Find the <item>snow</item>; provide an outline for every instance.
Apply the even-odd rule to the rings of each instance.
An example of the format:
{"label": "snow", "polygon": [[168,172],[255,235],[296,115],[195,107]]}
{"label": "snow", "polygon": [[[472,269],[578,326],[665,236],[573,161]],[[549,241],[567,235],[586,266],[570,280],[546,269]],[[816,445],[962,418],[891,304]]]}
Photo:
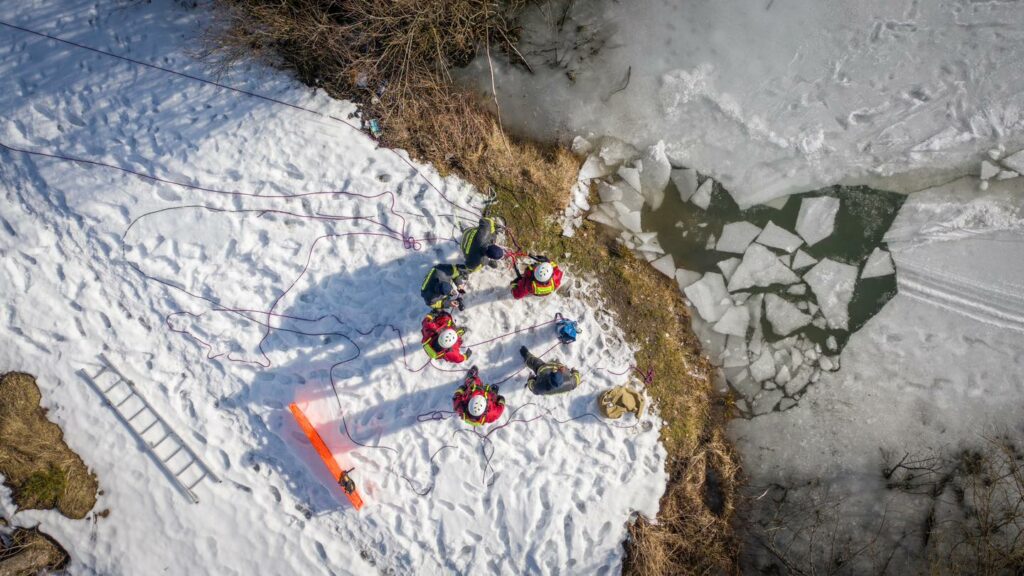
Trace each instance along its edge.
{"label": "snow", "polygon": [[745,337],[750,320],[750,313],[746,306],[733,306],[724,312],[720,320],[715,324],[713,329],[718,332],[724,334]]}
{"label": "snow", "polygon": [[780,227],[773,222],[769,221],[762,232],[757,238],[757,242],[766,246],[783,250],[788,253],[791,253],[804,243],[802,239],[796,235]]}
{"label": "snow", "polygon": [[695,194],[690,199],[695,205],[704,210],[707,210],[710,205],[713,188],[713,179],[707,178],[698,188]]}
{"label": "snow", "polygon": [[742,254],[750,244],[761,232],[761,228],[749,222],[742,221],[729,223],[723,226],[723,230],[715,248],[719,252]]}
{"label": "snow", "polygon": [[670,175],[671,181],[677,189],[681,201],[685,203],[696,193],[698,186],[698,175],[696,170],[690,169],[672,169]]}
{"label": "snow", "polygon": [[742,261],[732,276],[729,282],[729,292],[747,289],[753,287],[766,287],[776,284],[792,284],[798,282],[799,278],[772,252],[767,248],[758,244],[751,244],[744,254]]}
{"label": "snow", "polygon": [[848,306],[853,295],[859,270],[854,266],[841,263],[825,258],[804,275],[804,279],[811,289],[830,328],[846,330],[848,326]]}
{"label": "snow", "polygon": [[811,266],[817,263],[817,259],[811,256],[802,250],[798,250],[794,256],[791,266],[793,270],[797,270]]}
{"label": "snow", "polygon": [[708,322],[717,322],[728,308],[729,295],[722,274],[710,272],[705,274],[700,280],[684,288],[683,292],[704,320]]}
{"label": "snow", "polygon": [[[16,526],[40,525],[71,552],[71,574],[293,574],[615,572],[621,564],[627,523],[636,512],[654,517],[666,480],[659,418],[648,413],[635,429],[612,428],[590,418],[558,423],[591,411],[596,394],[627,379],[613,374],[635,362],[613,321],[573,295],[515,302],[507,297],[508,271],[485,269],[473,277],[461,321],[472,330],[466,339],[487,382],[509,378],[501,389],[516,420],[483,440],[454,419],[417,421],[424,411],[447,410],[463,369],[425,366],[417,335],[424,308],[416,290],[432,263],[455,260],[457,224],[471,225],[482,201],[469,186],[384,147],[339,121],[355,110],[276,71],[247,62],[219,81],[313,110],[309,113],[0,27],[0,74],[10,86],[0,93],[0,141],[9,146],[94,160],[169,180],[232,192],[223,195],[153,181],[112,169],[0,149],[0,250],[3,270],[0,369],[36,373],[49,416],[63,428],[67,442],[97,474],[102,492],[96,507],[110,516],[74,522],[47,511],[4,511]],[[124,3],[37,0],[0,5],[0,19],[200,77],[214,77],[214,71],[191,59],[208,8],[188,9],[178,2]],[[197,486],[199,504],[190,504],[170,484],[76,371],[93,370],[101,350],[134,378],[148,399],[224,481]],[[524,343],[540,354],[555,343],[550,326],[501,339],[503,334],[552,318],[557,311],[582,323],[581,341],[548,353],[584,371],[582,389],[563,397],[534,397],[524,390],[517,348]],[[344,465],[351,466],[367,504],[354,512],[292,421],[286,405],[298,401]],[[574,295],[594,291],[589,279],[575,278],[570,265],[565,286]],[[607,141],[599,147],[610,158],[617,147]]]}
{"label": "snow", "polygon": [[880,277],[890,275],[895,273],[895,269],[890,254],[886,251],[879,248],[875,248],[867,260],[861,273],[861,279]]}
{"label": "snow", "polygon": [[806,198],[802,200],[796,224],[796,232],[811,246],[826,238],[832,234],[834,228],[836,216],[840,207],[840,199],[831,197],[823,196],[821,197]]}
{"label": "snow", "polygon": [[765,313],[774,333],[780,336],[786,336],[811,322],[811,316],[803,313],[797,306],[781,297],[774,294],[766,294],[765,299]]}

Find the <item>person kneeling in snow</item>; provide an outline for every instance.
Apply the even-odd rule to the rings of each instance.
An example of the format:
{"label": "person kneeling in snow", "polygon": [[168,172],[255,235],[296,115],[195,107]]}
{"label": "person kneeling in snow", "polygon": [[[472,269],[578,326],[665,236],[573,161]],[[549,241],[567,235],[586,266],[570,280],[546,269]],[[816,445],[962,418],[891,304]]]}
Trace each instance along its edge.
{"label": "person kneeling in snow", "polygon": [[434,314],[428,314],[423,320],[421,325],[422,343],[423,349],[432,360],[442,359],[455,363],[460,363],[466,360],[473,352],[467,348],[464,355],[460,350],[462,335],[466,333],[466,329],[457,327],[451,315],[445,311]]}
{"label": "person kneeling in snow", "polygon": [[527,387],[534,393],[540,395],[548,395],[569,392],[577,388],[580,382],[580,374],[578,370],[569,368],[558,362],[546,362],[531,354],[526,346],[521,346],[520,353],[529,368],[535,373],[527,380]]}
{"label": "person kneeling in snow", "polygon": [[465,264],[469,273],[476,272],[486,264],[492,267],[496,267],[505,254],[504,250],[496,244],[498,234],[504,227],[500,219],[496,217],[483,217],[477,227],[468,229],[463,233],[460,246],[465,260]]}
{"label": "person kneeling in snow", "polygon": [[499,419],[503,413],[505,406],[505,398],[498,394],[500,388],[496,385],[484,385],[478,375],[478,368],[474,365],[469,371],[462,385],[457,389],[452,398],[454,412],[460,416],[464,421],[474,426],[492,423]]}
{"label": "person kneeling in snow", "polygon": [[528,266],[525,272],[520,274],[516,267],[517,278],[511,283],[512,289],[512,294],[515,299],[521,299],[531,294],[535,296],[547,296],[559,288],[562,278],[562,272],[557,264],[550,262],[545,256],[531,256],[537,263]]}
{"label": "person kneeling in snow", "polygon": [[465,293],[465,287],[467,268],[462,265],[438,264],[433,267],[425,278],[421,286],[421,294],[427,306],[434,310],[442,310],[446,308],[454,308],[463,309],[461,295]]}

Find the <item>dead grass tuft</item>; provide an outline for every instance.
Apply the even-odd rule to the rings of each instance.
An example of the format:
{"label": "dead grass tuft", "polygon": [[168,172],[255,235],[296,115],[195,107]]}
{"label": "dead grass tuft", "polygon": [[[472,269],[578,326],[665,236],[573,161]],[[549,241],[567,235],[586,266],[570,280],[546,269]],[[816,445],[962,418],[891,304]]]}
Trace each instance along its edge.
{"label": "dead grass tuft", "polygon": [[11,535],[9,547],[0,542],[0,576],[33,576],[45,571],[53,571],[62,569],[66,566],[70,558],[67,552],[52,538],[36,529],[16,528]]}
{"label": "dead grass tuft", "polygon": [[41,395],[33,377],[27,374],[11,372],[0,376],[0,472],[4,477],[4,483],[12,489],[14,502],[21,509],[56,509],[69,518],[82,519],[95,504],[98,486],[96,477],[89,472],[79,456],[72,451],[63,440],[63,434],[59,426],[49,421],[40,405]]}

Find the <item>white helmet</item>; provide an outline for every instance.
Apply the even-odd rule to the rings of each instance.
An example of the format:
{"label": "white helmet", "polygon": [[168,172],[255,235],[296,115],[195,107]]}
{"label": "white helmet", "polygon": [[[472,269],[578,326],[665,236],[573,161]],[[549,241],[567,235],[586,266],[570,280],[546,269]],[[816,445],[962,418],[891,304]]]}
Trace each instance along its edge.
{"label": "white helmet", "polygon": [[487,399],[482,395],[475,395],[469,400],[468,407],[468,412],[471,417],[478,418],[485,413],[487,406]]}
{"label": "white helmet", "polygon": [[534,277],[538,282],[545,283],[551,280],[554,270],[552,264],[548,262],[542,262],[534,269]]}
{"label": "white helmet", "polygon": [[458,335],[455,330],[448,328],[441,331],[438,337],[438,342],[440,346],[447,349],[454,347],[458,340]]}

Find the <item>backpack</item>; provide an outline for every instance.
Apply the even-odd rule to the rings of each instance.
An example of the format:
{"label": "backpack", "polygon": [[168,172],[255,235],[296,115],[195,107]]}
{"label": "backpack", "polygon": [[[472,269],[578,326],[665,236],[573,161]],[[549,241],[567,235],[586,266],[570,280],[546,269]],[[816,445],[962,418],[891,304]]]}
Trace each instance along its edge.
{"label": "backpack", "polygon": [[578,335],[581,331],[578,326],[577,322],[563,317],[560,313],[556,313],[555,318],[556,333],[559,341],[564,344],[568,344],[576,341]]}

